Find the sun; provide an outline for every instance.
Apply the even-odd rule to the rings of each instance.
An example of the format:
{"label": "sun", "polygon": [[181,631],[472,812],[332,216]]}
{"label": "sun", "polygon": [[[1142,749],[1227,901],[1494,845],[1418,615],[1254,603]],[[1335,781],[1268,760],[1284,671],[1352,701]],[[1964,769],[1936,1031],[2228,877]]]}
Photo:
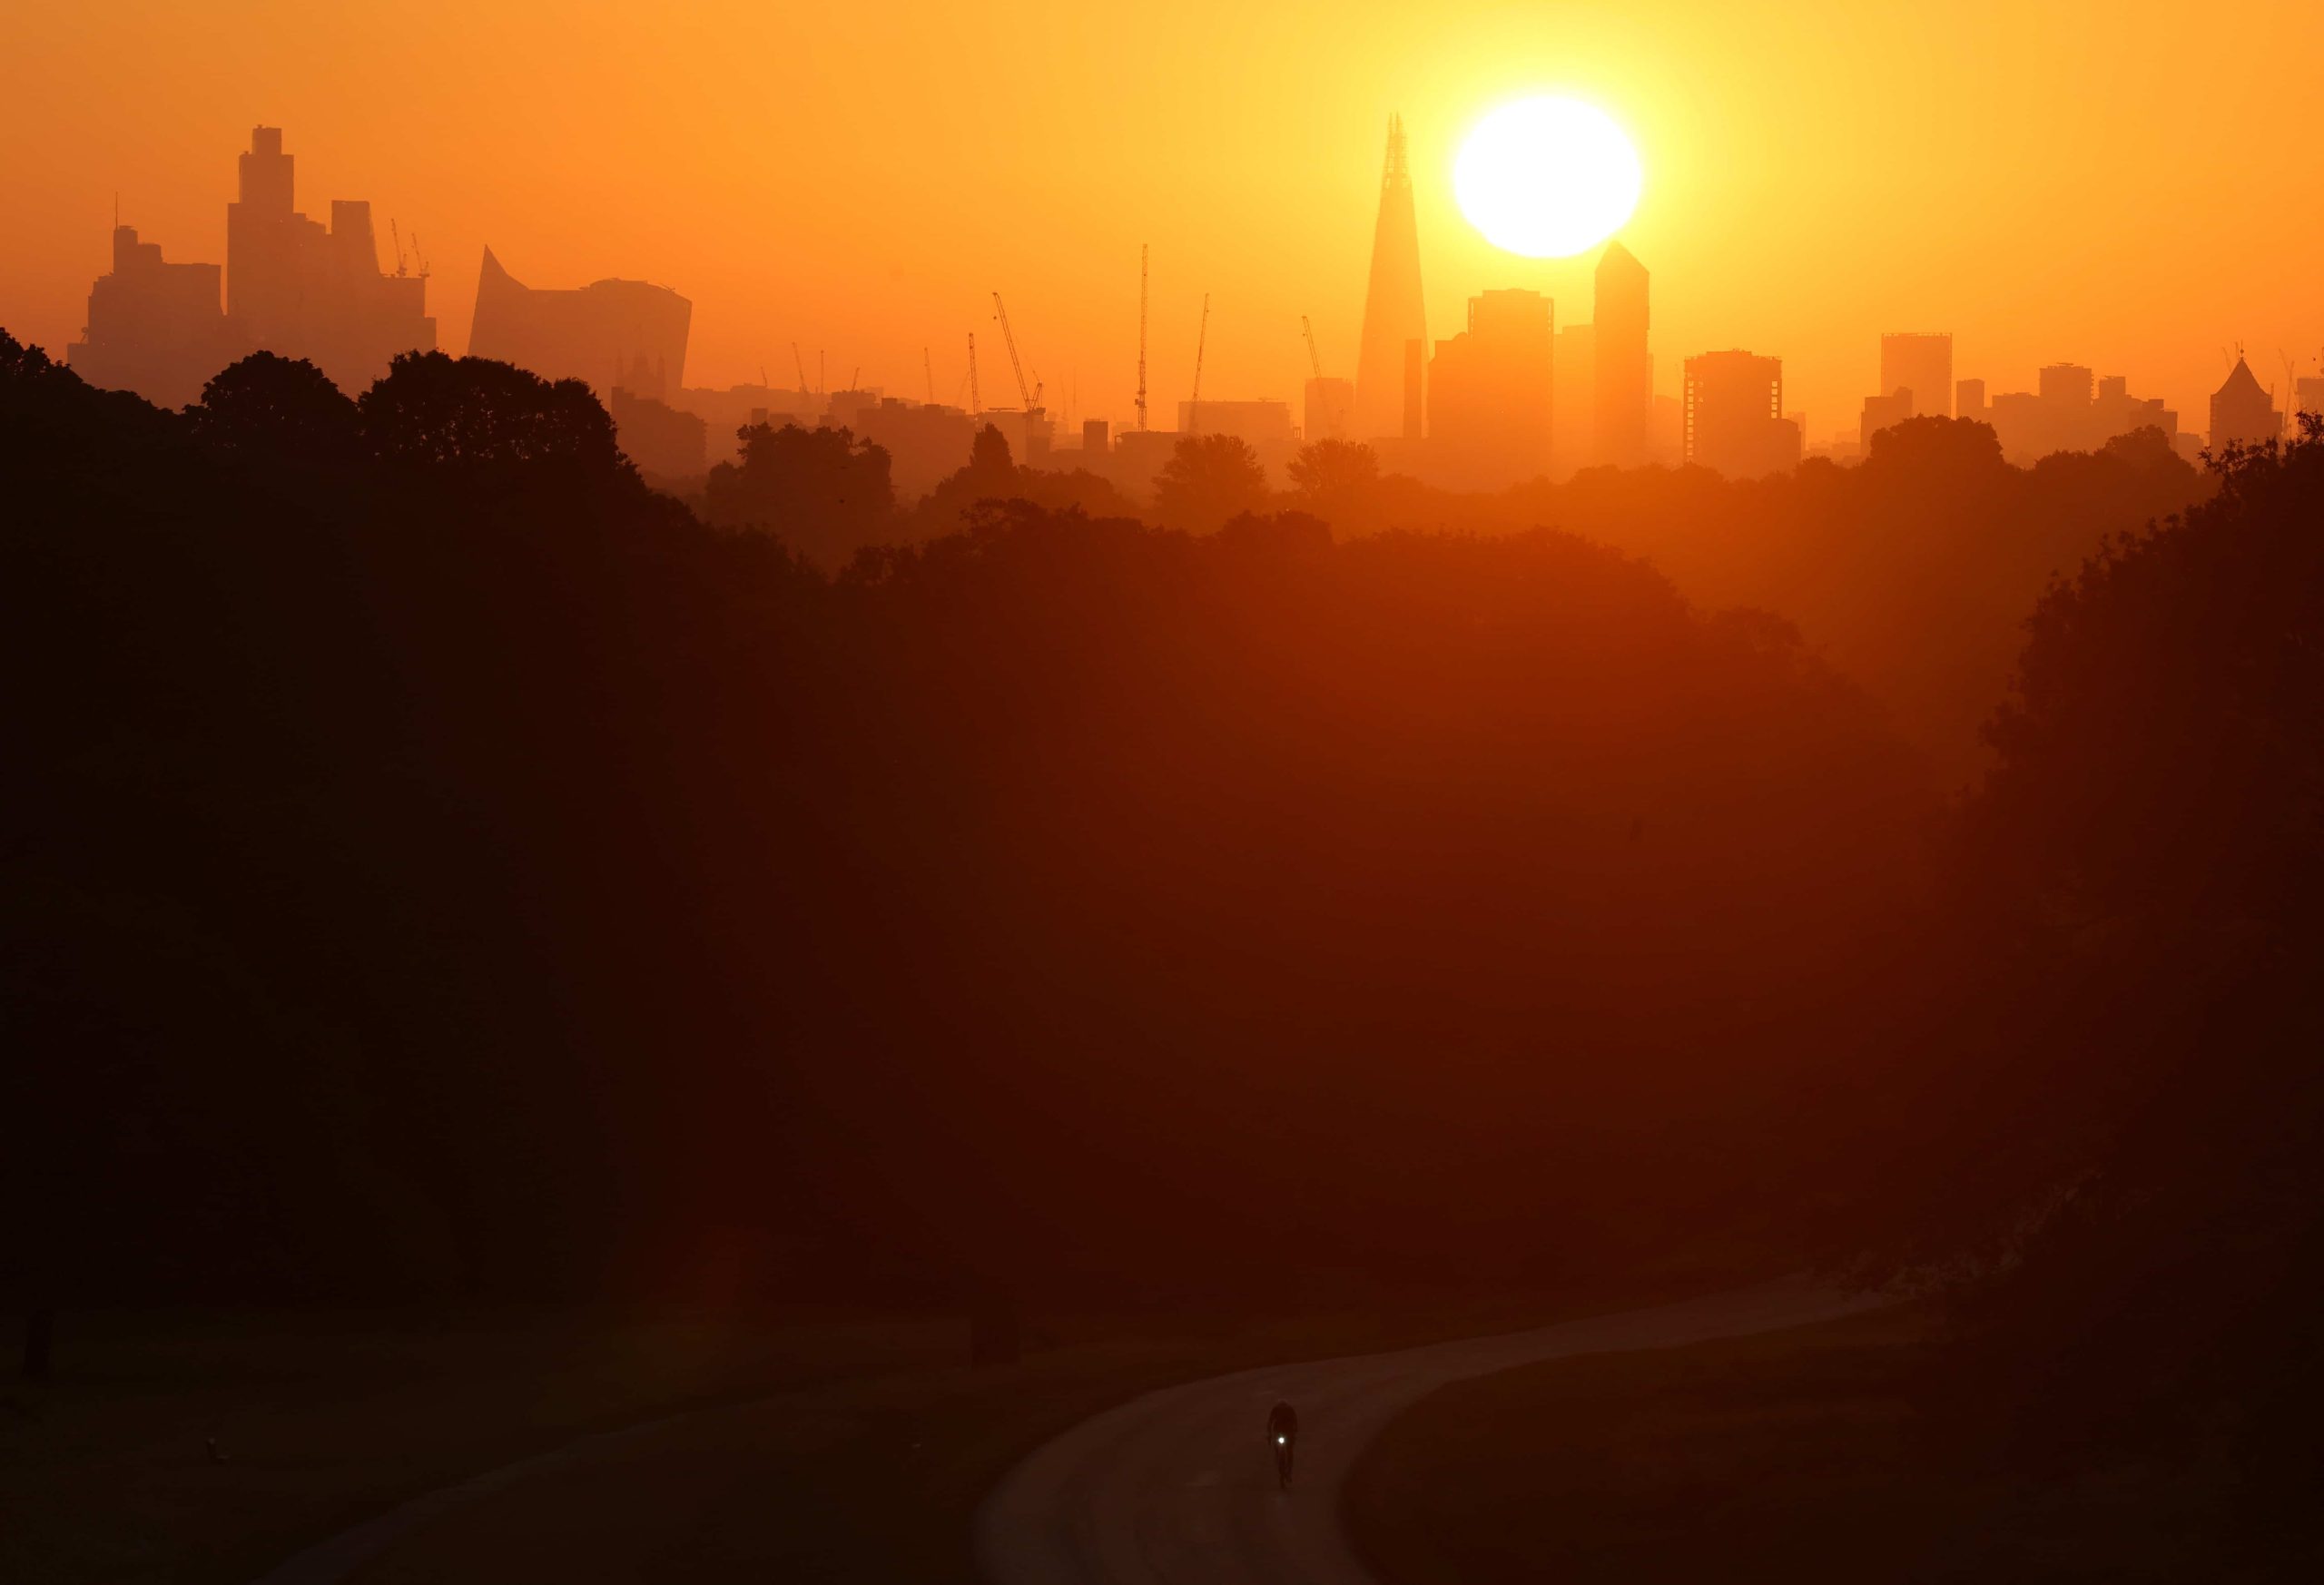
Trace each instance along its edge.
{"label": "sun", "polygon": [[1584,251],[1620,230],[1637,208],[1643,176],[1637,153],[1620,127],[1602,111],[1576,100],[1545,94],[1499,105],[1476,123],[1461,148],[1452,170],[1455,197],[1464,216],[1494,246],[1530,258],[1566,257]]}

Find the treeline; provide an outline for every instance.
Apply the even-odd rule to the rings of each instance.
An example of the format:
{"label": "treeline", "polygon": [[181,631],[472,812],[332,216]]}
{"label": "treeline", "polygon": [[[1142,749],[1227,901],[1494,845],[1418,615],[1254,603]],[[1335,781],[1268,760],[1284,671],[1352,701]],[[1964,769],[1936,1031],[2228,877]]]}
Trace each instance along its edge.
{"label": "treeline", "polygon": [[1893,1270],[1943,1279],[1958,1326],[1933,1388],[1978,1445],[2008,1450],[2017,1479],[2109,1481],[2132,1463],[2180,1467],[2205,1525],[2215,1524],[2219,1579],[2313,1578],[2324,1557],[2313,1496],[2324,1461],[2314,1429],[2324,1415],[2324,932],[2316,904],[2324,878],[2324,425],[2309,416],[2292,442],[2214,458],[2216,494],[2186,514],[2112,541],[2037,604],[2010,694],[1986,728],[1997,767],[1949,825],[1919,1029],[1868,1098],[1863,1195],[1846,1237]]}
{"label": "treeline", "polygon": [[697,506],[707,522],[767,528],[834,574],[864,546],[923,542],[967,528],[978,501],[1015,499],[1208,534],[1239,515],[1297,511],[1324,521],[1342,540],[1401,528],[1502,534],[1553,527],[1647,558],[1704,607],[1767,609],[1798,625],[1809,645],[1881,702],[1898,731],[1954,781],[1971,780],[1988,765],[1978,731],[2007,684],[2028,612],[2053,577],[2068,575],[2108,537],[2183,510],[2208,495],[2211,482],[2152,429],[2114,438],[2095,453],[2060,453],[2026,468],[2006,463],[1992,428],[1971,421],[1918,418],[1876,435],[1868,460],[1850,469],[1817,459],[1784,477],[1736,484],[1701,468],[1600,469],[1489,494],[1453,493],[1383,471],[1370,447],[1331,439],[1305,446],[1289,464],[1287,489],[1275,489],[1251,448],[1227,435],[1182,441],[1142,507],[1061,452],[1056,468],[1028,466],[987,429],[968,465],[909,507],[895,502],[883,451],[842,431],[760,427],[743,431],[741,458],[714,468]]}
{"label": "treeline", "polygon": [[7,674],[12,887],[8,992],[13,1244],[74,1293],[911,1285],[1196,1290],[1353,1269],[1433,1278],[1568,1263],[1681,1226],[1778,1223],[1799,1185],[1767,1176],[1771,1140],[1806,1156],[1834,1019],[1869,993],[1933,785],[1866,702],[1768,617],[1702,615],[1638,562],[1565,536],[1384,536],[1344,543],[1298,514],[1246,516],[1206,537],[1015,502],[973,507],[970,529],[822,574],[766,534],[716,528],[637,483],[586,391],[473,360],[415,357],[352,403],[299,364],[249,359],[182,417],[98,391],[12,345],[5,372]]}

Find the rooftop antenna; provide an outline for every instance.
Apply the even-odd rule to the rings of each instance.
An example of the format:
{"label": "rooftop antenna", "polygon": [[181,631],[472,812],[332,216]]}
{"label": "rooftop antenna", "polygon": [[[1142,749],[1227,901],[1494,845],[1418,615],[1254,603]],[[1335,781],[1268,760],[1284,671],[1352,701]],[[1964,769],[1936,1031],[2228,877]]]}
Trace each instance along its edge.
{"label": "rooftop antenna", "polygon": [[1147,429],[1148,404],[1147,373],[1147,360],[1149,245],[1141,243],[1140,312],[1139,342],[1137,391],[1135,404],[1138,418],[1137,428],[1142,432]]}
{"label": "rooftop antenna", "polygon": [[1193,389],[1188,413],[1188,433],[1199,434],[1199,392],[1206,346],[1209,293],[1205,293],[1198,335],[1197,356],[1195,369]]}

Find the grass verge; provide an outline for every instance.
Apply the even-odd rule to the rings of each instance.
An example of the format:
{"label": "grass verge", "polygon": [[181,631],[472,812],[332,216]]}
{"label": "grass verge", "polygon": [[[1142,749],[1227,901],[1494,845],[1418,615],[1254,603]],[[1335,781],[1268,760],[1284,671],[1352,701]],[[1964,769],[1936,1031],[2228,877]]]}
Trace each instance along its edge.
{"label": "grass verge", "polygon": [[1971,1453],[1929,1411],[1931,1319],[1904,1307],[1797,1331],[1664,1351],[1587,1357],[1532,1366],[1442,1389],[1397,1419],[1358,1462],[1344,1494],[1347,1522],[1361,1554],[1390,1585],[1495,1585],[1507,1580],[1694,1585],[1705,1580],[1782,1580],[1788,1585],[1961,1580],[2142,1581],[2249,1579],[2217,1555],[2222,1495],[2217,1472],[2120,1462],[2048,1480]]}

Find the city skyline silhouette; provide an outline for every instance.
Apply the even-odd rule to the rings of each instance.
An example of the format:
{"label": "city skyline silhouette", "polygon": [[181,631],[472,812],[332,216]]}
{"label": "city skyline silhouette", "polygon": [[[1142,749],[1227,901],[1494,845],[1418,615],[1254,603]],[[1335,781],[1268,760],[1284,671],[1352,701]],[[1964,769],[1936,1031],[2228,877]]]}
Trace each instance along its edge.
{"label": "city skyline silhouette", "polygon": [[[1251,446],[1279,481],[1302,439],[1350,438],[1372,446],[1390,468],[1455,488],[1494,488],[1597,466],[1701,465],[1737,477],[1787,471],[1810,456],[1859,462],[1880,431],[1914,416],[1962,416],[1994,426],[2005,455],[2022,464],[2151,427],[2191,458],[2211,435],[2247,443],[2285,432],[2300,396],[2324,391],[2324,373],[2303,377],[2285,356],[2282,388],[2260,382],[2241,353],[2206,404],[2208,429],[2185,425],[2162,399],[2130,397],[2128,378],[2064,363],[2043,367],[2035,391],[1993,390],[1984,378],[1954,380],[1951,332],[1884,332],[1877,383],[1849,426],[1817,434],[1810,415],[1786,397],[1782,355],[1732,350],[1684,355],[1679,393],[1655,391],[1650,273],[1616,236],[1594,251],[1593,320],[1562,325],[1576,369],[1559,371],[1557,304],[1527,288],[1490,289],[1469,301],[1465,331],[1427,339],[1406,131],[1390,116],[1355,379],[1342,386],[1324,376],[1312,323],[1301,317],[1310,370],[1298,408],[1283,399],[1216,395],[1177,401],[1174,430],[1118,433],[1110,418],[1075,418],[1078,378],[1059,413],[1026,379],[1011,327],[1001,321],[1019,405],[984,407],[971,366],[967,409],[938,400],[931,352],[922,349],[925,400],[890,395],[856,365],[834,392],[822,348],[812,384],[798,343],[791,345],[798,385],[786,391],[762,379],[718,390],[684,387],[693,304],[666,285],[609,277],[579,288],[535,289],[517,282],[486,247],[467,349],[552,378],[581,378],[615,414],[634,457],[657,478],[694,479],[724,456],[738,418],[849,427],[926,457],[905,462],[907,495],[918,496],[968,457],[970,437],[989,421],[1011,429],[1016,452],[1038,462],[1054,448],[1137,493],[1150,488],[1164,458],[1160,434],[1227,433]],[[159,244],[116,222],[111,269],[94,284],[83,332],[66,359],[92,381],[180,406],[232,358],[257,349],[310,359],[351,392],[379,377],[397,352],[433,349],[437,320],[424,314],[430,268],[391,221],[392,271],[383,262],[368,201],[332,199],[329,228],[295,211],[294,163],[280,128],[260,125],[239,159],[238,198],[228,205],[227,265],[167,260]],[[1557,423],[1553,396],[1590,409]],[[1208,343],[1207,297],[1198,340]]]}
{"label": "city skyline silhouette", "polygon": [[[1196,48],[1014,20],[977,42],[995,60],[1053,64],[1054,111],[983,114],[980,80],[950,72],[936,38],[843,39],[822,21],[719,18],[714,64],[690,92],[651,64],[704,42],[708,15],[637,39],[625,100],[603,18],[586,14],[509,58],[510,100],[478,74],[429,72],[448,13],[423,7],[390,31],[350,14],[321,18],[309,44],[379,94],[330,91],[285,62],[292,43],[254,5],[232,25],[244,48],[208,76],[163,67],[170,27],[119,41],[78,14],[42,24],[59,70],[11,100],[0,133],[44,155],[0,176],[12,236],[0,253],[0,321],[54,350],[78,334],[113,208],[171,260],[222,261],[221,150],[241,149],[251,123],[285,126],[300,149],[309,212],[355,196],[423,241],[443,345],[461,350],[486,245],[544,286],[622,277],[664,283],[697,302],[693,374],[700,386],[781,385],[793,341],[896,395],[919,395],[924,347],[950,399],[994,286],[1009,290],[1029,356],[1083,417],[1129,426],[1137,353],[1138,246],[1152,244],[1151,385],[1169,403],[1188,395],[1202,295],[1213,296],[1206,386],[1219,395],[1299,401],[1306,365],[1299,317],[1311,319],[1329,372],[1355,376],[1382,126],[1401,112],[1410,133],[1428,320],[1456,326],[1479,291],[1531,289],[1560,303],[1559,323],[1584,323],[1591,260],[1531,262],[1496,253],[1450,207],[1451,153],[1481,108],[1522,89],[1532,60],[1626,121],[1646,160],[1647,195],[1623,240],[1659,278],[1657,394],[1679,397],[1683,358],[1730,346],[1781,357],[1811,447],[1857,428],[1861,399],[1878,391],[1877,338],[1896,330],[1949,329],[1964,374],[2014,391],[2061,359],[2121,374],[2182,415],[2201,415],[2241,342],[2266,386],[2324,343],[2295,281],[2272,263],[2314,248],[2306,222],[2269,200],[2260,151],[2298,135],[2281,96],[2240,87],[2248,63],[2232,40],[2176,39],[2118,91],[2079,97],[2071,120],[2038,94],[2036,63],[2072,63],[2084,7],[1965,6],[1939,29],[1888,21],[1859,34],[1800,14],[1758,31],[1704,5],[1651,34],[1617,17],[1494,21],[1483,34],[1396,19],[1325,53],[1324,95],[1295,113],[1261,83],[1300,54],[1286,19],[1239,51],[1209,52],[1214,108],[1191,119],[1159,97]],[[799,65],[791,103],[850,129],[841,147],[802,161],[734,121],[752,51]],[[2165,222],[2136,194],[2177,182],[2200,211]],[[1817,112],[1797,127],[1752,113],[1744,87]],[[1904,124],[1947,126],[1901,182]],[[2259,34],[2276,18],[2311,48],[2298,8],[2260,7]],[[424,114],[401,104],[395,81],[428,83]],[[2165,25],[2142,15],[2112,25],[2142,38]],[[178,38],[172,68],[216,46]],[[1110,100],[1128,112],[1075,119],[1074,107]],[[1913,60],[1905,76],[1850,68]]]}

